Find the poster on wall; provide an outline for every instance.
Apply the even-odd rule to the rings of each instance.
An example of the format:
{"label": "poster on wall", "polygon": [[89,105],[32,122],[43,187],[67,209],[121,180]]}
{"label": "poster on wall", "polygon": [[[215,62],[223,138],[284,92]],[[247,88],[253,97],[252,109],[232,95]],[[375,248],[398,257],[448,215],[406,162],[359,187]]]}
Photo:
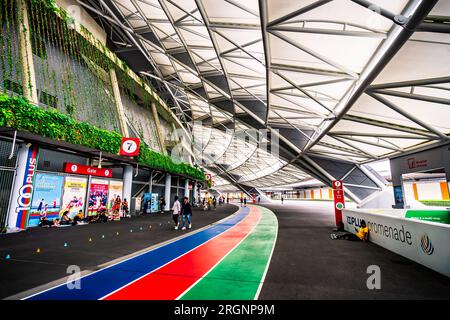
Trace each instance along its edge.
{"label": "poster on wall", "polygon": [[107,210],[108,202],[108,195],[109,185],[108,180],[96,179],[92,179],[89,191],[88,215],[96,215],[100,211]]}
{"label": "poster on wall", "polygon": [[64,181],[64,177],[59,175],[51,174],[37,173],[35,177],[33,198],[31,205],[31,212],[29,216],[28,225],[29,227],[38,226],[41,215],[49,220],[53,220],[59,217],[59,213],[61,208],[61,204],[62,190]]}
{"label": "poster on wall", "polygon": [[108,210],[111,210],[117,197],[120,197],[121,201],[123,201],[123,194],[122,196],[123,190],[123,182],[121,181],[116,181],[112,180],[109,182],[109,186],[108,205]]}
{"label": "poster on wall", "polygon": [[64,192],[61,210],[61,213],[69,209],[69,217],[72,218],[77,214],[79,210],[84,210],[85,199],[87,184],[87,178],[67,176],[65,179],[64,188]]}

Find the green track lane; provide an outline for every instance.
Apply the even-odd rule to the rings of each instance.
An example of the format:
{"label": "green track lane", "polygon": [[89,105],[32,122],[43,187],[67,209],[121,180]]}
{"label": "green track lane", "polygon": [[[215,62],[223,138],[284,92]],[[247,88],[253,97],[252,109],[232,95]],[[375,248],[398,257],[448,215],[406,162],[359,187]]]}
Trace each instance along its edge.
{"label": "green track lane", "polygon": [[261,211],[261,220],[250,235],[246,238],[223,260],[216,266],[192,288],[179,299],[181,300],[252,300],[254,299],[269,261],[273,246],[276,240],[278,225],[277,219],[273,212],[262,207],[258,207]]}

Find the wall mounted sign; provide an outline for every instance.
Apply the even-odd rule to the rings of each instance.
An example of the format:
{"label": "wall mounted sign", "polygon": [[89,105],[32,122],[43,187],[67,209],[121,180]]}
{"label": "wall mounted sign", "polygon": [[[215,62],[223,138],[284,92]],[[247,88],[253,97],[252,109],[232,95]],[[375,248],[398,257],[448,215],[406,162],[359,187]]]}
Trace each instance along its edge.
{"label": "wall mounted sign", "polygon": [[138,138],[122,138],[122,141],[120,151],[120,155],[127,156],[132,156],[130,157],[138,156],[139,152],[140,143],[140,139]]}

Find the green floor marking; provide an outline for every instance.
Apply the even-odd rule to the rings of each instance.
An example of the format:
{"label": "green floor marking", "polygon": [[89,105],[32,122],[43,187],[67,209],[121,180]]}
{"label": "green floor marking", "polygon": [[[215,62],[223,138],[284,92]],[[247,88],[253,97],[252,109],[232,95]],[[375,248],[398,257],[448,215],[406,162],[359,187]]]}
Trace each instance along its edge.
{"label": "green floor marking", "polygon": [[273,212],[259,206],[262,215],[260,221],[251,234],[242,242],[204,278],[202,279],[184,295],[179,300],[253,300],[260,284],[273,248],[277,233],[278,225],[277,219]]}

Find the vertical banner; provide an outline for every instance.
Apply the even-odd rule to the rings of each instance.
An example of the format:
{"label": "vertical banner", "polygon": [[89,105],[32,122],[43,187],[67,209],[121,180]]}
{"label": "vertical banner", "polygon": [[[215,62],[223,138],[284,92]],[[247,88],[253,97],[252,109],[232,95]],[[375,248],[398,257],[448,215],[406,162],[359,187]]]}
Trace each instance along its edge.
{"label": "vertical banner", "polygon": [[34,187],[33,198],[30,209],[31,212],[29,216],[28,223],[29,228],[30,227],[39,225],[39,220],[41,216],[45,216],[49,221],[59,217],[59,213],[61,208],[61,201],[64,178],[63,176],[52,174],[37,173],[35,178]]}
{"label": "vertical banner", "polygon": [[61,209],[61,213],[67,210],[69,211],[69,217],[72,218],[77,214],[79,210],[84,210],[85,200],[87,185],[87,178],[68,176],[67,175],[65,179],[63,199]]}
{"label": "vertical banner", "polygon": [[18,166],[16,170],[16,176],[12,192],[11,203],[8,216],[8,229],[25,229],[27,223],[31,205],[31,201],[33,193],[33,185],[35,174],[37,169],[38,153],[39,149],[37,145],[30,145],[22,144],[19,149],[18,154]]}
{"label": "vertical banner", "polygon": [[95,215],[100,210],[107,210],[109,185],[108,180],[98,179],[92,179],[89,191],[89,198],[88,215]]}
{"label": "vertical banner", "polygon": [[333,193],[334,197],[335,217],[336,226],[339,228],[339,226],[343,224],[342,217],[342,211],[345,207],[344,193],[342,180],[333,180],[332,183]]}

